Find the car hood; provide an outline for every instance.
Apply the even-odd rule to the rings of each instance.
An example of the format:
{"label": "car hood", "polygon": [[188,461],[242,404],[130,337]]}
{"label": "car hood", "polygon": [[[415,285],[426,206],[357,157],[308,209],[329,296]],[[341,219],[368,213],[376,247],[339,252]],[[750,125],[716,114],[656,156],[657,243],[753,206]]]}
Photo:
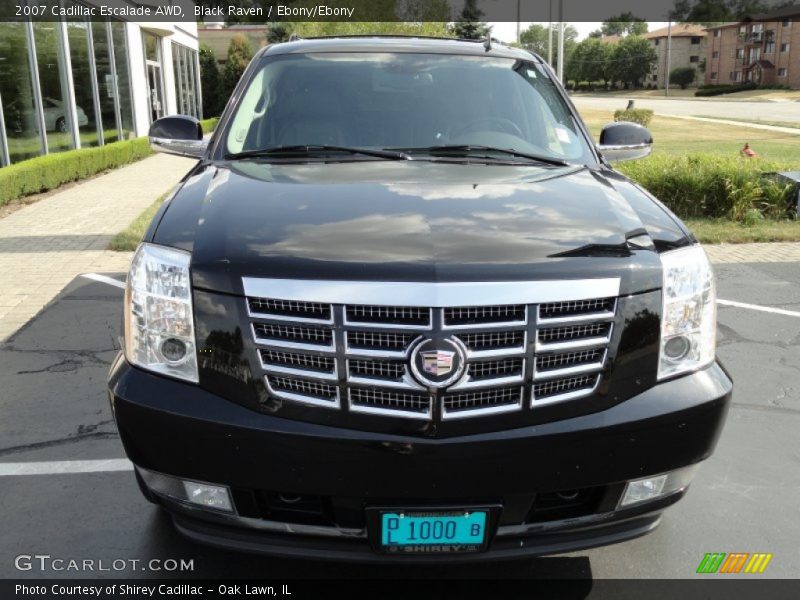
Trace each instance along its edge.
{"label": "car hood", "polygon": [[154,235],[154,242],[192,250],[192,281],[197,288],[242,294],[242,277],[386,281],[486,281],[620,277],[622,293],[660,287],[660,263],[653,248],[636,249],[627,240],[647,233],[643,221],[611,177],[583,167],[546,168],[420,161],[271,164],[255,161],[240,162],[198,165],[169,204]]}

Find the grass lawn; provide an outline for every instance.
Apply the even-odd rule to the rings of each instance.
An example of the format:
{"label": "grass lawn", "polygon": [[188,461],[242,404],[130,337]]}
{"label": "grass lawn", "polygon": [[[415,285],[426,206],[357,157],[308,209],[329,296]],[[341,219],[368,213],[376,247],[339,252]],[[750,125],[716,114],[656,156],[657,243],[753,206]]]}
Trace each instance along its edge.
{"label": "grass lawn", "polygon": [[108,249],[114,251],[132,251],[136,249],[154,216],[168,194],[164,192],[157,200],[141,213],[136,218],[125,230],[117,234],[109,243]]}
{"label": "grass lawn", "polygon": [[724,219],[688,219],[684,221],[700,242],[709,244],[728,243],[773,242],[793,242],[800,241],[800,221],[796,220],[774,221],[766,220],[751,226],[747,226]]}
{"label": "grass lawn", "polygon": [[[741,147],[747,142],[762,158],[784,162],[788,161],[800,163],[800,130],[798,135],[691,120],[654,115],[649,127],[654,139],[654,154],[666,154],[679,155],[701,153],[732,156],[737,156]],[[599,138],[600,131],[604,125],[613,121],[613,111],[593,109],[584,109],[580,112],[595,139]]]}

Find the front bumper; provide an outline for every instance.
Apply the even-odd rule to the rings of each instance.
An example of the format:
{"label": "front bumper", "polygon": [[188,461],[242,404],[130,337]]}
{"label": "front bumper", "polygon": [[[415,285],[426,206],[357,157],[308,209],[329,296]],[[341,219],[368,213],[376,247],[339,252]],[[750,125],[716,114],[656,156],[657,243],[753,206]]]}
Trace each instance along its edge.
{"label": "front bumper", "polygon": [[[290,420],[257,413],[198,388],[136,369],[119,357],[113,367],[109,384],[112,406],[125,450],[137,467],[182,478],[226,485],[233,489],[238,515],[227,515],[160,498],[182,532],[196,540],[225,547],[288,556],[408,562],[409,557],[380,555],[372,550],[370,529],[355,514],[373,506],[446,506],[496,504],[501,506],[497,528],[487,554],[416,557],[423,561],[500,559],[565,552],[618,542],[647,533],[657,525],[662,510],[679,499],[685,490],[619,511],[616,506],[626,481],[669,471],[700,462],[712,453],[725,419],[733,383],[719,365],[660,384],[605,411],[536,426],[443,439],[431,439],[351,430]],[[240,501],[259,491],[324,498],[333,522],[329,526],[291,524],[264,517]],[[592,489],[595,499],[583,514],[531,519],[535,497],[559,491]]]}

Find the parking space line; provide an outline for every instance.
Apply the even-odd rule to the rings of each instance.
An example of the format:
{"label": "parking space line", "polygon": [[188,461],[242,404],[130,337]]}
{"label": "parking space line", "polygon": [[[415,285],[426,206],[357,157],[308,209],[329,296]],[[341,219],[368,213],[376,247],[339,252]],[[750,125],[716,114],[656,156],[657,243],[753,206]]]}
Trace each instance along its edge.
{"label": "parking space line", "polygon": [[106,472],[120,472],[133,470],[133,464],[127,459],[102,459],[96,460],[56,461],[12,463],[0,463],[0,476],[49,475]]}
{"label": "parking space line", "polygon": [[724,306],[729,306],[770,313],[796,317],[800,317],[800,312],[783,309],[751,304],[728,300],[718,299],[717,303]]}
{"label": "parking space line", "polygon": [[89,279],[114,286],[123,289],[126,287],[126,283],[110,277],[103,275],[95,273],[85,273],[80,276]]}

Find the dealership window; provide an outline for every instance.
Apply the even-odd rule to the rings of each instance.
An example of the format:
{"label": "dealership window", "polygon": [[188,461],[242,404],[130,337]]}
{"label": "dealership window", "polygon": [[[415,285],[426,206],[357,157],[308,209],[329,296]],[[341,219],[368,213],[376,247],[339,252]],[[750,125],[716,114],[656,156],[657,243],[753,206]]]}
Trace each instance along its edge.
{"label": "dealership window", "polygon": [[198,90],[199,75],[198,71],[197,52],[179,44],[173,42],[172,51],[177,111],[181,114],[201,118],[200,100]]}
{"label": "dealership window", "polygon": [[781,68],[779,68],[777,74],[778,77],[786,77],[787,75],[787,68],[783,67]]}
{"label": "dealership window", "polygon": [[116,141],[120,139],[118,124],[116,96],[116,86],[114,80],[114,68],[112,62],[112,54],[114,48],[110,48],[106,23],[102,22],[91,22],[95,57],[96,76],[98,84],[98,90],[100,113],[104,139],[106,143]]}
{"label": "dealership window", "polygon": [[58,30],[59,24],[55,22],[35,22],[32,24],[34,35],[36,56],[44,126],[46,132],[48,152],[64,151],[73,147],[71,135],[71,116],[69,110],[69,92],[65,70],[65,66]]}
{"label": "dealership window", "polygon": [[81,147],[99,146],[102,142],[100,135],[100,125],[97,118],[97,111],[95,98],[96,90],[96,81],[93,76],[93,54],[89,34],[89,24],[84,21],[68,21],[66,25],[71,61],[79,135]]}
{"label": "dealership window", "polygon": [[121,134],[125,139],[132,136],[134,128],[133,124],[134,120],[131,97],[130,74],[127,40],[125,30],[125,23],[118,21],[111,21],[110,27],[113,43],[114,60],[119,104]]}
{"label": "dealership window", "polygon": [[0,98],[3,114],[3,131],[0,132],[5,134],[3,156],[4,162],[12,163],[39,155],[43,152],[36,106],[34,99],[34,90],[29,58],[30,42],[26,23],[0,22],[0,55],[3,59],[0,63]]}
{"label": "dealership window", "polygon": [[789,51],[790,49],[790,44],[788,43],[782,43],[780,46],[780,51],[781,53],[785,53]]}

